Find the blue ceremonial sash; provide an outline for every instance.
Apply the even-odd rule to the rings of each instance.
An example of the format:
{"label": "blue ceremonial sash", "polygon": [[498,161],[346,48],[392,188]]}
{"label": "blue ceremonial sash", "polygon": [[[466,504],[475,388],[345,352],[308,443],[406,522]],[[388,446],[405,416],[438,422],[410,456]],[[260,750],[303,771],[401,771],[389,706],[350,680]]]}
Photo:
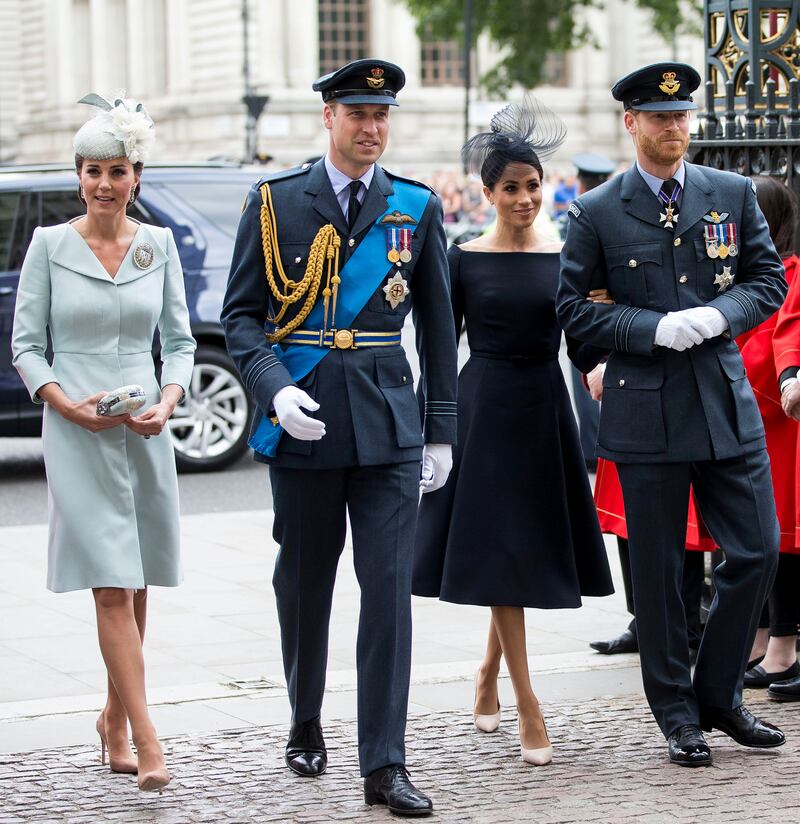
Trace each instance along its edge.
{"label": "blue ceremonial sash", "polygon": [[[336,313],[336,324],[339,329],[349,327],[388,273],[377,261],[386,261],[386,234],[381,222],[384,216],[395,211],[408,216],[418,225],[431,193],[425,187],[393,180],[394,193],[387,199],[387,210],[377,219],[340,272],[341,282],[339,286]],[[274,344],[272,350],[287,369],[295,383],[308,375],[332,349],[300,344]],[[272,458],[275,454],[284,429],[265,414],[247,444],[259,453]],[[300,329],[321,330],[324,322],[323,301],[318,300]]]}

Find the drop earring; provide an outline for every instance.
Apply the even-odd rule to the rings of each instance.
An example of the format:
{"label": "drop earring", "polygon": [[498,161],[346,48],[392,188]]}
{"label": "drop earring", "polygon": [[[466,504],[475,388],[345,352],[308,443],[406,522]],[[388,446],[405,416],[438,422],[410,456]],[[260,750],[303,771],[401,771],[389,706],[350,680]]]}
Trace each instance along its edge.
{"label": "drop earring", "polygon": [[130,193],[129,202],[128,200],[129,205],[133,205],[136,199],[136,195],[135,188],[133,188]]}

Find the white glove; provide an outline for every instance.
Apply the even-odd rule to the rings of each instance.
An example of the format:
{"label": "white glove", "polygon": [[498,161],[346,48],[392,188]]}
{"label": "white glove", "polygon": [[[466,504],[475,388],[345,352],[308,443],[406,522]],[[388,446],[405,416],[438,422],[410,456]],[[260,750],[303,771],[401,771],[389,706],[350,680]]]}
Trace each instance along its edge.
{"label": "white glove", "polygon": [[439,489],[445,485],[453,464],[452,451],[452,446],[448,444],[426,444],[423,448],[420,487],[423,493],[434,491]]}
{"label": "white glove", "polygon": [[723,313],[714,307],[708,306],[702,306],[683,310],[679,313],[689,318],[695,329],[702,334],[704,339],[708,339],[717,337],[730,327]]}
{"label": "white glove", "polygon": [[325,435],[325,426],[324,422],[310,417],[301,411],[301,407],[311,411],[319,410],[319,405],[307,393],[296,386],[290,385],[279,390],[273,398],[272,403],[279,422],[289,435],[299,440],[319,440]]}
{"label": "white glove", "polygon": [[697,322],[686,316],[686,312],[691,310],[684,310],[679,312],[670,312],[661,319],[656,328],[654,341],[655,345],[664,347],[679,351],[683,351],[703,341],[705,336],[696,328]]}

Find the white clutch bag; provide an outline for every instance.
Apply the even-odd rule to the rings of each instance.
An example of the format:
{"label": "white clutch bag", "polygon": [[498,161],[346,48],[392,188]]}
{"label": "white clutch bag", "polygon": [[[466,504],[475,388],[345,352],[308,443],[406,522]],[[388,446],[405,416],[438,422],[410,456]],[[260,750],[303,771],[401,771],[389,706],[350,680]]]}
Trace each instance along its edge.
{"label": "white clutch bag", "polygon": [[146,402],[146,394],[142,386],[133,384],[120,387],[107,394],[97,402],[96,412],[98,416],[113,416],[138,411]]}

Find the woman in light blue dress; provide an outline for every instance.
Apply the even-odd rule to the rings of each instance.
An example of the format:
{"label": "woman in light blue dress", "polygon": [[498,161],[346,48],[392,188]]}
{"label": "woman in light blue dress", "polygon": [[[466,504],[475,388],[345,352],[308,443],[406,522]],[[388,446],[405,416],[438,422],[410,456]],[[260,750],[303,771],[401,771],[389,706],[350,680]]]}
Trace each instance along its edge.
{"label": "woman in light blue dress", "polygon": [[[136,200],[143,163],[153,139],[153,124],[142,107],[129,100],[106,101],[94,94],[80,101],[101,107],[101,112],[83,125],[74,138],[80,197],[87,213],[65,224],[35,230],[20,276],[12,342],[13,360],[34,401],[44,403],[43,445],[49,492],[48,588],[55,592],[93,589],[100,646],[108,673],[108,699],[97,723],[104,761],[107,747],[112,772],[137,773],[141,790],[161,790],[171,779],[147,708],[142,650],[148,585],[175,586],[180,582],[178,490],[174,454],[166,423],[190,382],[195,344],[190,331],[180,262],[170,230],[141,224],[127,217],[126,208]],[[146,392],[146,404],[135,413],[104,417],[97,414],[97,402],[107,391],[138,383]],[[156,327],[160,338],[162,367],[159,388],[151,350]],[[52,341],[52,364],[45,357],[48,330]],[[136,749],[134,757],[128,736],[128,721]]]}

